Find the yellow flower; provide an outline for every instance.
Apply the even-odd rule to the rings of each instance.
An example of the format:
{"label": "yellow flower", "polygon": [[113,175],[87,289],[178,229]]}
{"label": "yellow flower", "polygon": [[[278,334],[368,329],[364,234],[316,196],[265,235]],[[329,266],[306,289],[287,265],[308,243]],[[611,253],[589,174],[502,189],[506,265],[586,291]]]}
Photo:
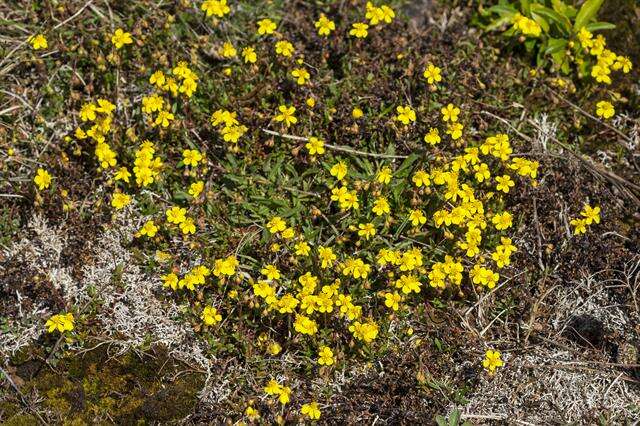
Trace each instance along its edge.
{"label": "yellow flower", "polygon": [[202,181],[196,181],[198,182],[193,182],[190,186],[188,192],[192,197],[197,198],[202,192],[204,188],[204,182]]}
{"label": "yellow flower", "polygon": [[399,293],[396,292],[392,293],[386,293],[384,294],[385,300],[385,306],[390,307],[393,311],[397,311],[399,308],[399,304],[402,300],[402,296]]}
{"label": "yellow flower", "polygon": [[222,316],[218,312],[216,308],[210,306],[206,306],[202,313],[201,318],[205,324],[209,326],[216,324],[222,320]]}
{"label": "yellow flower", "polygon": [[295,234],[295,232],[293,228],[289,227],[284,230],[281,235],[283,239],[290,239],[294,238]]}
{"label": "yellow flower", "polygon": [[185,221],[186,217],[186,210],[187,209],[175,206],[166,211],[167,222],[175,224],[179,224]]}
{"label": "yellow flower", "polygon": [[156,71],[151,75],[149,80],[150,84],[156,85],[158,88],[162,88],[166,81],[166,77],[162,71],[158,70],[159,71]]}
{"label": "yellow flower", "polygon": [[474,175],[476,180],[481,183],[482,182],[490,178],[490,172],[487,164],[483,163],[478,164],[474,165],[475,175]]}
{"label": "yellow flower", "polygon": [[289,41],[284,40],[276,42],[275,47],[276,53],[285,57],[290,57],[293,55],[294,51],[294,46]]}
{"label": "yellow flower", "polygon": [[38,187],[39,190],[43,190],[49,188],[52,178],[48,171],[45,170],[41,168],[39,168],[35,177],[34,178],[34,182]]}
{"label": "yellow flower", "polygon": [[450,102],[449,104],[441,109],[442,116],[442,120],[445,122],[451,121],[452,122],[456,122],[458,121],[458,117],[460,113],[460,109],[452,104]]}
{"label": "yellow flower", "polygon": [[324,142],[323,140],[315,137],[311,137],[310,136],[309,141],[305,146],[309,151],[310,155],[323,154],[325,153]]}
{"label": "yellow flower", "polygon": [[129,180],[131,176],[131,174],[127,169],[126,167],[122,167],[120,168],[119,168],[114,176],[115,180],[117,181],[121,180],[129,184]]}
{"label": "yellow flower", "polygon": [[324,14],[321,14],[318,20],[314,23],[316,30],[317,28],[319,36],[328,36],[331,32],[335,30],[335,23],[331,20],[327,18]]}
{"label": "yellow flower", "polygon": [[542,29],[538,23],[531,19],[521,15],[520,13],[516,13],[512,19],[514,29],[521,32],[525,35],[529,35],[535,37],[540,36]]}
{"label": "yellow flower", "polygon": [[382,18],[385,23],[391,23],[392,21],[395,17],[395,13],[392,8],[386,5],[381,5],[380,9],[382,12]]}
{"label": "yellow flower", "polygon": [[586,227],[587,223],[586,219],[572,219],[570,222],[571,225],[574,226],[574,235],[578,235],[586,233]]}
{"label": "yellow flower", "polygon": [[441,139],[439,132],[437,128],[430,128],[429,132],[424,136],[424,140],[425,142],[430,144],[431,145],[435,145],[439,143],[440,143]]}
{"label": "yellow flower", "polygon": [[347,174],[348,169],[346,163],[342,161],[340,161],[331,167],[330,172],[330,174],[335,177],[338,181],[341,181]]}
{"label": "yellow flower", "polygon": [[512,216],[511,214],[507,212],[502,212],[504,213],[497,214],[492,218],[492,222],[497,230],[504,230],[512,226]]}
{"label": "yellow flower", "polygon": [[179,224],[181,230],[184,235],[193,234],[195,233],[196,229],[193,219],[189,218],[184,218],[186,219]]}
{"label": "yellow flower", "polygon": [[376,178],[379,183],[384,184],[389,184],[391,180],[392,176],[392,172],[390,168],[389,167],[385,167],[379,171]]}
{"label": "yellow flower", "polygon": [[420,287],[421,283],[419,281],[415,276],[411,275],[401,275],[399,279],[395,283],[395,287],[401,290],[403,294],[409,294],[412,290],[416,293],[420,293]]}
{"label": "yellow flower", "polygon": [[236,56],[237,52],[234,46],[229,42],[225,42],[222,46],[219,51],[220,55],[226,58],[231,58]]}
{"label": "yellow flower", "polygon": [[128,195],[123,193],[117,192],[113,194],[113,195],[111,203],[112,206],[117,209],[121,209],[130,204],[131,200],[131,196]]}
{"label": "yellow flower", "polygon": [[306,104],[309,108],[313,108],[315,106],[316,102],[314,98],[312,97],[310,97],[305,100]]}
{"label": "yellow flower", "polygon": [[48,43],[46,37],[42,34],[36,34],[38,35],[30,36],[28,40],[34,50],[46,49],[48,47]]}
{"label": "yellow flower", "polygon": [[609,67],[602,65],[598,64],[593,66],[591,72],[591,76],[595,78],[598,83],[611,84],[612,81],[609,74],[612,72]]}
{"label": "yellow flower", "polygon": [[250,406],[248,406],[245,411],[245,415],[252,421],[255,421],[260,418],[260,414],[258,410]]}
{"label": "yellow flower", "polygon": [[428,84],[433,84],[436,82],[440,82],[442,79],[441,74],[441,70],[439,67],[435,66],[431,63],[428,63],[428,64],[423,73],[424,78],[427,79]]}
{"label": "yellow flower", "polygon": [[360,224],[358,225],[359,231],[358,229],[358,234],[360,237],[364,237],[367,241],[368,240],[376,234],[376,230],[373,224],[371,223],[368,223],[364,224]]}
{"label": "yellow flower", "polygon": [[622,70],[625,74],[630,72],[633,66],[631,61],[628,57],[622,56],[617,56],[616,58],[616,62],[612,65],[612,69],[615,71]]}
{"label": "yellow flower", "polygon": [[139,231],[139,235],[147,236],[151,238],[155,236],[158,230],[157,225],[156,227],[153,221],[154,220],[148,220]]}
{"label": "yellow flower", "polygon": [[306,69],[302,68],[295,68],[291,73],[293,77],[297,79],[296,81],[298,85],[303,85],[310,79],[310,75],[308,71]]}
{"label": "yellow flower", "polygon": [[255,63],[257,60],[257,55],[255,49],[252,47],[244,47],[242,51],[242,55],[245,62],[246,63]]}
{"label": "yellow flower", "polygon": [[279,216],[275,216],[266,225],[270,233],[275,233],[283,231],[287,228],[287,225],[285,221],[280,217]]}
{"label": "yellow flower", "polygon": [[378,216],[379,216],[386,213],[390,213],[390,206],[386,198],[382,197],[378,197],[374,202],[374,205],[372,209],[373,212]]}
{"label": "yellow flower", "polygon": [[601,210],[599,206],[592,207],[586,204],[580,214],[585,218],[585,223],[589,225],[593,223],[600,224],[600,214]]}
{"label": "yellow flower", "polygon": [[174,114],[168,111],[162,111],[158,112],[158,115],[154,121],[155,125],[160,125],[165,128],[169,126],[170,122],[170,121],[174,120]]}
{"label": "yellow flower", "polygon": [[352,28],[349,33],[350,35],[355,37],[358,38],[366,38],[368,34],[368,31],[369,25],[365,23],[354,23],[353,25],[352,23]]}
{"label": "yellow flower", "polygon": [[355,106],[352,110],[352,116],[354,119],[358,119],[362,117],[363,116],[363,112],[360,108],[356,107]]}
{"label": "yellow flower", "polygon": [[374,6],[371,2],[367,2],[366,7],[366,11],[365,18],[369,20],[369,24],[374,26],[380,23],[384,18],[384,11],[380,8]]}
{"label": "yellow flower", "polygon": [[431,185],[430,176],[428,173],[423,170],[419,170],[413,175],[412,180],[416,186],[417,187],[419,188],[423,186],[427,187]]}
{"label": "yellow flower", "polygon": [[283,386],[280,390],[279,397],[278,399],[280,403],[284,405],[288,403],[290,400],[291,388],[287,386]]}
{"label": "yellow flower", "polygon": [[183,152],[183,163],[187,166],[191,166],[196,167],[203,157],[201,153],[197,150],[193,149],[194,150],[186,149]]}
{"label": "yellow flower", "polygon": [[300,241],[294,245],[295,253],[296,255],[301,256],[308,256],[310,252],[311,249],[308,243],[304,241]]}
{"label": "yellow flower", "polygon": [[268,351],[272,356],[276,356],[277,355],[281,352],[282,348],[281,345],[276,342],[272,342],[268,347]]}
{"label": "yellow flower", "polygon": [[417,227],[421,225],[426,223],[426,217],[422,211],[417,209],[413,209],[415,210],[411,210],[409,215],[409,219],[414,227]]}
{"label": "yellow flower", "polygon": [[455,122],[448,124],[447,127],[446,133],[450,135],[453,140],[455,140],[459,139],[462,135],[462,131],[464,127],[461,123]]}
{"label": "yellow flower", "polygon": [[58,314],[54,315],[48,319],[45,325],[48,329],[48,332],[51,333],[56,330],[62,333],[66,331],[72,331],[74,328],[75,321],[74,317],[72,313],[68,313],[64,314]]}
{"label": "yellow flower", "polygon": [[363,340],[365,343],[369,343],[377,337],[379,329],[378,325],[373,322],[361,323],[360,321],[356,321],[349,327],[349,331],[351,331],[355,338],[359,340]]}
{"label": "yellow flower", "polygon": [[120,28],[115,30],[115,31],[111,39],[113,45],[118,49],[122,48],[126,44],[130,44],[133,42],[130,33],[124,31]]}
{"label": "yellow flower", "polygon": [[501,359],[501,353],[496,350],[487,350],[483,362],[483,367],[489,371],[489,374],[494,374],[496,369],[496,368],[504,366],[504,362]]}
{"label": "yellow flower", "polygon": [[205,0],[201,6],[201,10],[205,11],[207,17],[214,15],[220,18],[229,13],[230,13],[230,9],[227,4],[227,0]]}
{"label": "yellow flower", "polygon": [[179,280],[176,274],[174,273],[170,273],[161,277],[163,281],[163,287],[168,288],[172,288],[170,289],[177,290],[178,288]]}
{"label": "yellow flower", "polygon": [[279,271],[275,265],[269,264],[268,263],[261,271],[262,274],[266,276],[268,280],[275,280],[280,279],[281,275]]}
{"label": "yellow flower", "polygon": [[327,346],[322,346],[319,350],[318,364],[321,365],[330,365],[334,364],[334,359],[333,357],[334,355],[331,349]]}
{"label": "yellow flower", "polygon": [[317,323],[313,320],[306,316],[302,315],[297,315],[294,324],[294,329],[298,332],[302,334],[313,335],[317,332],[318,328]]}
{"label": "yellow flower", "polygon": [[496,190],[498,191],[502,191],[506,193],[508,193],[511,187],[513,187],[515,184],[509,175],[502,175],[504,176],[500,176],[496,177],[497,187],[496,185]]}
{"label": "yellow flower", "polygon": [[334,261],[338,258],[333,252],[333,251],[330,247],[326,247],[318,246],[318,255],[321,262],[321,268],[325,269],[333,265]]}
{"label": "yellow flower", "polygon": [[596,113],[598,117],[601,117],[607,119],[613,117],[615,113],[615,110],[613,106],[610,102],[606,101],[599,101],[596,106],[597,106]]}
{"label": "yellow flower", "polygon": [[407,126],[410,122],[416,122],[416,115],[414,110],[409,106],[398,106],[396,109],[398,115],[394,118]]}
{"label": "yellow flower", "polygon": [[272,34],[275,30],[277,26],[273,21],[267,18],[266,18],[257,22],[258,26],[258,32],[257,30],[258,35],[268,35]]}
{"label": "yellow flower", "polygon": [[278,382],[274,380],[270,380],[264,388],[264,392],[268,395],[276,395],[280,393],[281,391],[281,387],[278,383]]}
{"label": "yellow flower", "polygon": [[293,106],[288,107],[285,105],[279,105],[278,109],[280,113],[274,117],[277,122],[284,122],[287,128],[292,124],[297,123],[297,119],[295,116],[296,108]]}
{"label": "yellow flower", "polygon": [[312,403],[307,403],[302,405],[301,410],[302,415],[306,415],[309,419],[313,420],[317,420],[320,418],[321,414],[320,410],[318,407],[318,403],[316,402],[310,402]]}

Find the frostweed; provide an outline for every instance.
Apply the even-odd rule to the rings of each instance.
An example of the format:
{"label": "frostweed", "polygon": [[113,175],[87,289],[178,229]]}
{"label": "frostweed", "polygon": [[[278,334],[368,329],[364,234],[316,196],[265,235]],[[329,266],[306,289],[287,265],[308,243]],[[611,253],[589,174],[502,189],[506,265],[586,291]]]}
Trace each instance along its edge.
{"label": "frostweed", "polygon": [[119,28],[116,29],[111,38],[112,43],[116,49],[120,49],[125,45],[133,43],[133,41],[130,33],[126,32],[123,29]]}
{"label": "frostweed", "polygon": [[48,43],[46,37],[42,34],[36,34],[38,35],[33,35],[29,37],[28,41],[31,45],[33,49],[34,50],[38,50],[45,49],[48,47]]}
{"label": "frostweed", "polygon": [[75,321],[74,317],[72,313],[68,313],[64,314],[63,313],[54,315],[47,320],[46,325],[48,333],[52,333],[55,331],[62,333],[73,330],[75,326]]}
{"label": "frostweed", "polygon": [[496,369],[505,365],[501,358],[501,353],[496,350],[487,350],[484,359],[482,363],[483,366],[489,373],[491,375],[495,374]]}
{"label": "frostweed", "polygon": [[34,178],[34,182],[38,187],[39,190],[43,190],[49,188],[50,184],[51,184],[52,178],[49,172],[41,168],[38,168],[36,176]]}

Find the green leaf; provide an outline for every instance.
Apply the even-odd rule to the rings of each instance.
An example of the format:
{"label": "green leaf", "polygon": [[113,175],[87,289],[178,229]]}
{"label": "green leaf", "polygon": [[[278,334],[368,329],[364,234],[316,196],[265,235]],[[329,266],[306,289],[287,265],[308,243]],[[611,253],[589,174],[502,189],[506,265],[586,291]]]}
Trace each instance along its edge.
{"label": "green leaf", "polygon": [[525,41],[524,45],[527,52],[532,52],[536,45],[538,40],[536,39],[529,39]]}
{"label": "green leaf", "polygon": [[552,0],[552,6],[555,11],[569,19],[573,18],[577,15],[577,10],[573,6],[565,4],[562,0]]}
{"label": "green leaf", "polygon": [[484,28],[487,31],[494,31],[501,28],[502,26],[510,24],[512,21],[512,17],[508,16],[504,16],[502,17],[497,19],[493,21]]}
{"label": "green leaf", "polygon": [[555,65],[562,68],[567,61],[565,61],[566,55],[566,50],[562,49],[551,54],[551,56],[553,60]]}
{"label": "green leaf", "polygon": [[520,0],[521,8],[522,12],[526,15],[530,15],[531,11],[530,2],[529,0]]}
{"label": "green leaf", "polygon": [[593,32],[602,30],[606,30],[615,29],[616,25],[611,23],[605,22],[594,22],[585,26],[585,27],[588,31]]}
{"label": "green leaf", "polygon": [[502,5],[496,5],[486,9],[486,11],[491,13],[495,13],[501,16],[502,17],[508,17],[510,20],[517,12],[517,11],[514,7],[510,6]]}
{"label": "green leaf", "polygon": [[550,28],[549,24],[546,19],[544,19],[541,15],[536,12],[532,11],[531,14],[532,19],[539,24],[542,29],[545,33],[549,33]]}
{"label": "green leaf", "polygon": [[563,39],[558,39],[550,38],[547,44],[547,46],[544,52],[544,53],[548,55],[551,54],[555,54],[555,53],[565,49],[568,43],[567,40]]}
{"label": "green leaf", "polygon": [[442,416],[441,415],[437,415],[435,418],[435,420],[438,426],[447,426],[446,419]]}
{"label": "green leaf", "polygon": [[456,409],[451,413],[451,415],[449,421],[449,425],[452,426],[458,426],[460,418],[460,411]]}
{"label": "green leaf", "polygon": [[542,16],[552,22],[558,25],[558,26],[565,34],[569,35],[571,28],[571,23],[568,18],[551,9],[539,4],[535,4],[531,6],[533,12]]}
{"label": "green leaf", "polygon": [[585,26],[593,19],[595,18],[598,12],[604,1],[605,0],[587,0],[582,6],[579,11],[574,24],[574,29],[576,31]]}

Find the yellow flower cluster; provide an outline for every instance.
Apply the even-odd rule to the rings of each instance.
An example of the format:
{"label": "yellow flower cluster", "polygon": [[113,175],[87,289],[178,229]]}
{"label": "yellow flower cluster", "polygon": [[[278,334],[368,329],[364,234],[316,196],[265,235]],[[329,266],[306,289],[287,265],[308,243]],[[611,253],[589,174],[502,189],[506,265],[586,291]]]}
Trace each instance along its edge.
{"label": "yellow flower cluster", "polygon": [[574,228],[574,234],[578,235],[586,233],[587,227],[594,223],[599,224],[601,219],[600,216],[601,210],[599,206],[592,207],[586,203],[580,213],[581,217],[572,219],[570,223]]}
{"label": "yellow flower cluster", "polygon": [[163,163],[160,157],[154,157],[155,151],[155,147],[153,143],[147,140],[143,142],[138,150],[136,150],[133,170],[136,178],[136,182],[138,186],[145,187],[153,183],[159,174],[163,166]]}
{"label": "yellow flower cluster", "polygon": [[264,391],[267,395],[274,396],[278,396],[278,401],[283,405],[284,405],[290,402],[291,389],[290,387],[281,385],[275,380],[270,380],[265,387]]}
{"label": "yellow flower cluster", "polygon": [[591,69],[591,76],[595,78],[598,83],[611,84],[612,81],[610,75],[612,71],[621,71],[625,73],[631,72],[632,64],[629,58],[624,56],[619,56],[612,51],[606,48],[606,40],[604,36],[600,34],[594,38],[592,33],[583,27],[579,31],[577,36],[579,43],[575,48],[582,48],[592,56],[596,57],[597,62]]}
{"label": "yellow flower cluster", "polygon": [[238,117],[236,113],[221,109],[214,111],[211,117],[211,124],[219,129],[220,134],[225,142],[236,144],[243,135],[247,132],[248,128],[245,126],[240,124],[236,117]]}
{"label": "yellow flower cluster", "polygon": [[[174,97],[180,94],[187,98],[191,98],[198,86],[198,76],[191,70],[186,62],[180,61],[171,71],[171,76],[167,76],[162,70],[158,70],[151,74],[148,82],[161,91],[169,94]],[[170,111],[170,104],[158,94],[154,93],[142,98],[142,111],[150,115],[152,119],[153,126],[160,126],[164,128],[168,127],[175,118],[174,114]],[[157,112],[155,119],[151,114]]]}
{"label": "yellow flower cluster", "polygon": [[113,112],[116,108],[114,104],[104,99],[98,99],[97,104],[92,102],[83,105],[80,111],[80,119],[84,122],[89,122],[94,124],[86,131],[79,127],[75,130],[75,137],[80,140],[86,139],[88,137],[92,139],[96,143],[95,154],[98,160],[100,168],[105,169],[113,167],[117,164],[117,155],[111,148],[109,144],[105,142],[107,134],[112,130],[113,116]]}
{"label": "yellow flower cluster", "polygon": [[181,278],[180,278],[173,272],[167,274],[161,277],[164,287],[169,288],[175,291],[185,288],[191,291],[195,291],[196,286],[204,285],[207,277],[211,275],[211,270],[203,265],[197,265],[189,271]]}
{"label": "yellow flower cluster", "polygon": [[513,27],[516,31],[520,32],[526,36],[539,37],[541,34],[542,29],[538,23],[533,20],[518,13],[514,15],[512,22]]}

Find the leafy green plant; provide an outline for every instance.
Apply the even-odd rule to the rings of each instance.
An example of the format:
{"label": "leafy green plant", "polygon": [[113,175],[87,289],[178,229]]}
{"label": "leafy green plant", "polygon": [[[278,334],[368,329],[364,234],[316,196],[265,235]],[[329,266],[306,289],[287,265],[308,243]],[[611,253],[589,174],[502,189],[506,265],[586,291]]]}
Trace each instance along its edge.
{"label": "leafy green plant", "polygon": [[438,426],[471,426],[471,423],[468,422],[461,419],[461,414],[459,410],[455,409],[447,419],[443,415],[438,415],[434,418]]}
{"label": "leafy green plant", "polygon": [[498,4],[485,9],[481,7],[480,16],[486,20],[482,25],[485,30],[490,31],[500,30],[510,25],[502,34],[506,37],[512,38],[517,37],[519,42],[524,45],[525,50],[535,56],[536,65],[542,68],[552,64],[554,70],[559,70],[565,74],[570,74],[575,67],[581,76],[589,74],[594,66],[600,64],[606,41],[601,35],[592,40],[593,32],[616,28],[614,24],[597,21],[597,15],[605,0],[586,0],[579,8],[560,0],[522,0],[516,1],[500,0]]}

